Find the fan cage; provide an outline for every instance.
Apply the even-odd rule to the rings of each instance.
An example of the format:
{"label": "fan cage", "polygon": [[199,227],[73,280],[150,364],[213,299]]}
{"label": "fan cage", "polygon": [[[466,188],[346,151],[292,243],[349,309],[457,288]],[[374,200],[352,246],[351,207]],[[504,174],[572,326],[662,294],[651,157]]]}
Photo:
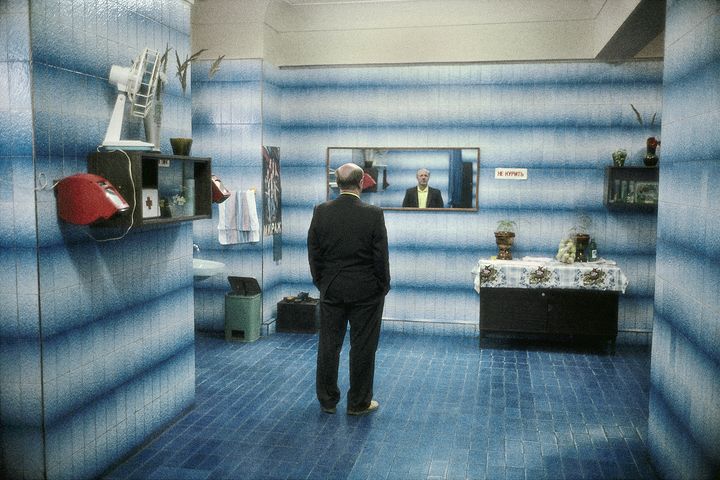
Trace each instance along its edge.
{"label": "fan cage", "polygon": [[159,63],[159,55],[157,51],[151,50],[146,48],[138,64],[133,66],[133,71],[137,66],[137,77],[140,82],[138,87],[132,95],[129,95],[131,102],[131,107],[130,112],[132,116],[142,118],[146,117],[152,106],[157,86]]}

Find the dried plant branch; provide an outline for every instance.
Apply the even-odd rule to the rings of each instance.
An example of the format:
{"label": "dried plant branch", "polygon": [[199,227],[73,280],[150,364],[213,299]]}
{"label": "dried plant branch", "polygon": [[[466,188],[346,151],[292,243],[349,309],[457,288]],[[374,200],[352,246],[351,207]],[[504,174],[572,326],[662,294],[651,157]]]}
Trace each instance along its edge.
{"label": "dried plant branch", "polygon": [[220,69],[220,64],[225,56],[226,55],[221,55],[212,63],[209,72],[209,78],[212,78]]}
{"label": "dried plant branch", "polygon": [[169,52],[173,49],[173,48],[166,44],[166,49],[163,55],[161,56],[160,61],[160,67],[161,69],[164,74],[167,70],[167,64]]}
{"label": "dried plant branch", "polygon": [[630,104],[631,107],[635,114],[640,125],[643,126],[644,124],[641,116],[637,109],[635,108],[633,104]]}
{"label": "dried plant branch", "polygon": [[201,54],[208,49],[201,49],[193,54],[189,57],[186,56],[185,60],[182,63],[176,49],[175,53],[177,65],[177,75],[179,79],[183,93],[183,95],[186,91],[187,83],[187,74],[188,68],[192,62],[198,58]]}

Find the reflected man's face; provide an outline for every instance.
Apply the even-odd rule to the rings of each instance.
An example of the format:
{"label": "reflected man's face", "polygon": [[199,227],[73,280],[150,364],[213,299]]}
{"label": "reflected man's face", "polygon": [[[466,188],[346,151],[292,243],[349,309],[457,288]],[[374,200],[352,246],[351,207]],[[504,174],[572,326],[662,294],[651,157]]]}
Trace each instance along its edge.
{"label": "reflected man's face", "polygon": [[430,175],[429,171],[425,170],[419,170],[416,175],[417,181],[418,181],[418,185],[423,189],[427,187],[429,181]]}

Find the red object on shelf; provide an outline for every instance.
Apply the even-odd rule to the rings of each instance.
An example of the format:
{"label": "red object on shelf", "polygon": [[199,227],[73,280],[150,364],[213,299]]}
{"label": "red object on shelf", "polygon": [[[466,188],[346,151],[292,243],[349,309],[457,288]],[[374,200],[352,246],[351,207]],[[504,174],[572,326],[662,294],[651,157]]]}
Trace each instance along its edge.
{"label": "red object on shelf", "polygon": [[213,203],[222,203],[230,197],[231,193],[224,186],[220,179],[215,175],[211,175],[212,193],[212,199]]}
{"label": "red object on shelf", "polygon": [[56,190],[58,214],[62,220],[73,224],[86,225],[101,219],[107,219],[118,213],[129,209],[129,205],[111,183],[104,178],[97,175],[85,173],[73,175],[62,179],[55,188]]}
{"label": "red object on shelf", "polygon": [[362,190],[365,190],[369,188],[373,187],[377,185],[377,183],[368,173],[364,173],[363,175],[362,182]]}

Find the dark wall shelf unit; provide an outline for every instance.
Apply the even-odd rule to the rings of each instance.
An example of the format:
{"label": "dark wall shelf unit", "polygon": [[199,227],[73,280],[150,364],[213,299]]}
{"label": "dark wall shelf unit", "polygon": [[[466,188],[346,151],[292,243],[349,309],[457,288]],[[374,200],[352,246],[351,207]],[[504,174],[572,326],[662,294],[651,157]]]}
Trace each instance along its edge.
{"label": "dark wall shelf unit", "polygon": [[609,291],[569,289],[487,288],[480,288],[480,307],[479,330],[481,339],[488,333],[523,334],[540,334],[548,336],[559,336],[563,335],[596,338],[609,341],[614,352],[614,347],[618,329],[618,306],[619,292]]}
{"label": "dark wall shelf unit", "polygon": [[130,209],[105,221],[97,222],[93,226],[108,227],[126,227],[132,222],[134,226],[174,223],[193,220],[211,218],[211,158],[168,155],[144,152],[127,152],[128,158],[121,151],[92,153],[88,160],[88,172],[104,177],[114,186],[130,205]]}
{"label": "dark wall shelf unit", "polygon": [[659,183],[659,171],[657,167],[621,167],[609,166],[605,170],[604,204],[609,209],[618,210],[655,211],[657,207]]}

